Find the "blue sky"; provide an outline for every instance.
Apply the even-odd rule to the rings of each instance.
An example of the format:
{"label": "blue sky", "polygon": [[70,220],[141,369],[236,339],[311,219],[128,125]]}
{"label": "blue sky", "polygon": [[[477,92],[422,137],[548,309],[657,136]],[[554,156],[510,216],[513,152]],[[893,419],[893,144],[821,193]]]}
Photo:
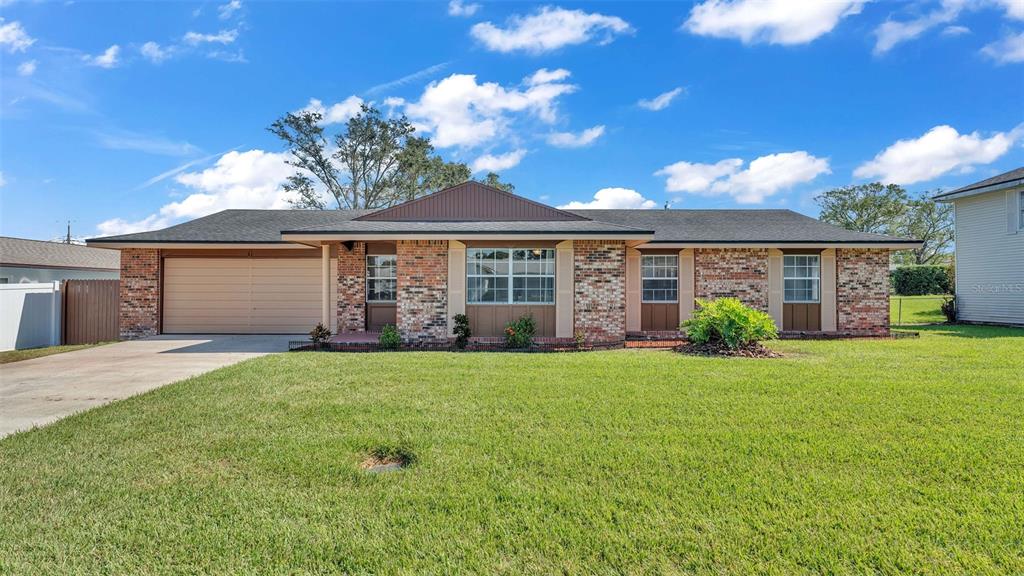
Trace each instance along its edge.
{"label": "blue sky", "polygon": [[0,234],[45,239],[58,236],[69,218],[78,237],[158,228],[228,207],[287,207],[279,182],[290,172],[280,145],[265,128],[279,115],[309,106],[322,107],[334,131],[361,100],[409,117],[433,138],[442,156],[497,170],[526,196],[556,205],[701,208],[786,207],[816,216],[813,195],[831,187],[876,180],[904,184],[911,192],[956,187],[1024,164],[1024,1],[863,2],[852,0],[816,3],[734,1],[631,3],[278,3],[242,1],[198,3],[6,2],[0,5]]}

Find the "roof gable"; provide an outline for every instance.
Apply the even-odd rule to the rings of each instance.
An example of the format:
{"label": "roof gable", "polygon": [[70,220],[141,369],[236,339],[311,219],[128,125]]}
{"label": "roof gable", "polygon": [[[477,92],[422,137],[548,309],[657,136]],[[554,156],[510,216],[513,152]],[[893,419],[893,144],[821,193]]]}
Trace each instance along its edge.
{"label": "roof gable", "polygon": [[356,220],[371,221],[459,222],[464,221],[502,222],[547,221],[577,221],[589,219],[577,214],[557,209],[475,181],[468,181],[432,194],[356,218]]}

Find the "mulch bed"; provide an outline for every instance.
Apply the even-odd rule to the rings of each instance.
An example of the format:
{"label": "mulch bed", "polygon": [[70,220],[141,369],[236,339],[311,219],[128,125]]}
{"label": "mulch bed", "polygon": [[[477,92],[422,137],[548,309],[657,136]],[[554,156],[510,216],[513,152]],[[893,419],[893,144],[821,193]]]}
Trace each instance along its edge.
{"label": "mulch bed", "polygon": [[782,357],[782,354],[771,350],[758,343],[754,343],[735,349],[730,348],[722,342],[710,342],[702,344],[687,342],[674,348],[675,351],[686,354],[704,356],[719,356],[736,357],[759,358],[777,358]]}

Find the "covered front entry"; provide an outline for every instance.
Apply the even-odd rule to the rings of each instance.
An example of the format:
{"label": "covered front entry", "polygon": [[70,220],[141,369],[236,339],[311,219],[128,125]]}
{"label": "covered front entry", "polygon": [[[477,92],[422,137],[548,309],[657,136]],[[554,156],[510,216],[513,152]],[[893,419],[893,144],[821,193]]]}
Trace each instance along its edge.
{"label": "covered front entry", "polygon": [[178,257],[166,258],[164,262],[163,297],[163,332],[169,334],[200,333],[235,334],[307,334],[321,319],[321,259],[314,257],[271,258],[267,257],[193,258]]}

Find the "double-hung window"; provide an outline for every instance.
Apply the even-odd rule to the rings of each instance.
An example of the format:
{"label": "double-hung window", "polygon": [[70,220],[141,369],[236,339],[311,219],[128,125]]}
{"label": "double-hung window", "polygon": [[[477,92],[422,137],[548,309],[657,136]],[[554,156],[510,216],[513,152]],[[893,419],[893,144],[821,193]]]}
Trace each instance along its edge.
{"label": "double-hung window", "polygon": [[396,301],[397,289],[397,257],[393,255],[367,255],[366,260],[366,302],[374,302],[391,303]]}
{"label": "double-hung window", "polygon": [[820,299],[820,255],[784,255],[784,302],[791,303],[817,303]]}
{"label": "double-hung window", "polygon": [[538,248],[472,248],[467,250],[467,302],[473,304],[554,304],[555,250]]}
{"label": "double-hung window", "polygon": [[650,303],[661,302],[678,302],[678,257],[674,255],[643,255],[641,265],[642,293],[642,301]]}

